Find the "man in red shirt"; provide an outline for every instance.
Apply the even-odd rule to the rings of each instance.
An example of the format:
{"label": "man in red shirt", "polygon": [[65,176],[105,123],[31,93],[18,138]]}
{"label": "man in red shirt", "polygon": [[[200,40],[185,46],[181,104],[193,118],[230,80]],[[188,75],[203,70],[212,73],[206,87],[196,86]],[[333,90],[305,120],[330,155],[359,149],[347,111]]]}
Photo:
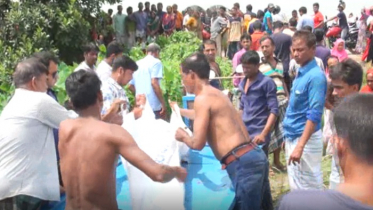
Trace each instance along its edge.
{"label": "man in red shirt", "polygon": [[314,15],[314,23],[315,29],[320,28],[322,29],[324,26],[324,17],[320,11],[319,13],[319,5],[318,3],[314,3],[313,5],[313,9],[315,14]]}
{"label": "man in red shirt", "polygon": [[253,26],[254,32],[251,36],[252,40],[252,43],[250,47],[250,50],[257,51],[259,51],[260,47],[260,39],[264,36],[264,32],[261,31],[262,27],[262,25],[260,21],[257,21],[253,23]]}

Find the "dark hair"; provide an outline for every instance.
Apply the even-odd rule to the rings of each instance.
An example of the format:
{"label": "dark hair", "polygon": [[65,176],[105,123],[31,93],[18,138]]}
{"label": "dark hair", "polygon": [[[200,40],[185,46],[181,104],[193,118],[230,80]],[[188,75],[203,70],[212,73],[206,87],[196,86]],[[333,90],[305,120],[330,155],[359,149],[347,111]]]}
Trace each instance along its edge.
{"label": "dark hair", "polygon": [[307,25],[306,25],[302,27],[302,30],[304,30],[308,31],[312,33],[313,28],[311,26]]}
{"label": "dark hair", "polygon": [[246,8],[248,11],[252,11],[252,5],[250,4],[249,3],[246,7]]}
{"label": "dark hair", "polygon": [[297,13],[297,10],[293,10],[292,13]]}
{"label": "dark hair", "polygon": [[370,164],[373,164],[373,152],[372,154],[373,146],[373,128],[373,119],[372,117],[373,113],[372,109],[369,105],[373,103],[373,94],[354,94],[347,97],[336,107],[334,117],[334,121],[336,129],[337,135],[347,141],[350,148],[353,154]]}
{"label": "dark hair", "polygon": [[257,18],[257,14],[256,13],[252,13],[251,16],[252,20],[254,18]]}
{"label": "dark hair", "polygon": [[296,18],[291,18],[289,21],[289,25],[292,27],[296,27],[297,26],[297,22]]}
{"label": "dark hair", "polygon": [[315,6],[319,8],[319,3],[314,3],[313,6]]}
{"label": "dark hair", "polygon": [[127,11],[126,9],[127,13],[131,10],[132,10],[134,9],[133,8],[131,6],[127,7]]}
{"label": "dark hair", "polygon": [[210,66],[208,61],[205,55],[201,53],[197,52],[192,54],[186,58],[184,60],[181,65],[182,71],[182,72],[187,74],[190,72],[188,71],[192,71],[201,79],[209,79],[210,70]]}
{"label": "dark hair", "polygon": [[48,68],[50,64],[51,61],[55,63],[55,64],[59,64],[59,61],[55,54],[49,51],[41,51],[43,52],[38,52],[33,54],[32,57],[37,59]]}
{"label": "dark hair", "polygon": [[223,6],[222,5],[219,9],[224,11],[225,12],[226,12],[226,8]]}
{"label": "dark hair", "polygon": [[303,14],[307,14],[307,8],[305,7],[301,7],[299,10],[299,12],[302,12]]}
{"label": "dark hair", "polygon": [[346,83],[350,86],[354,85],[358,85],[359,90],[360,89],[363,79],[363,70],[360,64],[353,60],[354,59],[347,59],[339,63],[335,66],[331,68],[329,76],[332,79],[339,79]]}
{"label": "dark hair", "polygon": [[114,59],[112,71],[114,72],[118,70],[119,67],[121,67],[126,70],[128,69],[134,71],[136,71],[138,68],[138,66],[135,61],[128,57],[128,56],[123,55],[119,57]]}
{"label": "dark hair", "polygon": [[162,6],[164,5],[160,2],[156,4],[158,5],[156,6]]}
{"label": "dark hair", "polygon": [[315,29],[314,33],[316,38],[317,43],[318,42],[321,42],[324,38],[324,30],[322,29]]}
{"label": "dark hair", "polygon": [[275,43],[272,37],[268,36],[263,36],[260,40],[260,44],[266,40],[270,40],[272,46],[275,46]]}
{"label": "dark hair", "polygon": [[277,21],[273,23],[273,29],[280,29],[284,27],[284,25],[281,21]]}
{"label": "dark hair", "polygon": [[281,7],[277,5],[274,9],[273,13],[276,14],[280,13],[281,9]]}
{"label": "dark hair", "polygon": [[117,41],[113,41],[107,46],[106,57],[107,58],[108,58],[113,54],[118,55],[116,54],[121,54],[123,53],[123,49],[122,45],[118,42]]}
{"label": "dark hair", "polygon": [[97,100],[97,94],[100,92],[101,82],[97,75],[94,73],[83,70],[81,70],[72,73],[66,80],[65,83],[66,91],[72,103],[73,107],[77,110],[82,110],[87,108],[95,104]]}
{"label": "dark hair", "polygon": [[216,48],[217,48],[217,44],[214,40],[208,39],[202,42],[204,43],[200,46],[202,46],[202,52],[205,48],[205,45],[214,45],[215,47]]}
{"label": "dark hair", "polygon": [[264,17],[264,12],[262,10],[258,10],[257,15],[258,20],[259,19],[263,17]]}
{"label": "dark hair", "polygon": [[334,58],[332,59],[337,59],[339,63],[339,58],[338,57],[334,55],[329,55],[331,56],[328,56],[326,60],[329,61],[327,60]]}
{"label": "dark hair", "polygon": [[237,7],[238,10],[240,8],[240,4],[238,3],[234,3],[234,6]]}
{"label": "dark hair", "polygon": [[99,48],[93,43],[89,43],[85,45],[82,47],[82,49],[84,53],[88,53],[92,51],[94,51],[99,52]]}
{"label": "dark hair", "polygon": [[255,51],[250,51],[252,50],[245,52],[242,56],[240,60],[242,64],[251,64],[258,65],[260,63],[260,59],[259,54]]}
{"label": "dark hair", "polygon": [[113,9],[108,9],[108,13],[113,12]]}
{"label": "dark hair", "polygon": [[149,5],[150,7],[150,3],[151,2],[147,1],[146,0],[145,5]]}
{"label": "dark hair", "polygon": [[252,40],[252,38],[250,34],[244,34],[240,37],[240,41],[242,41],[246,39],[247,40],[253,41]]}
{"label": "dark hair", "polygon": [[306,30],[300,30],[295,32],[292,38],[293,44],[294,42],[294,40],[301,39],[302,39],[307,42],[306,43],[309,48],[312,48],[316,46],[316,39],[315,35],[311,32]]}
{"label": "dark hair", "polygon": [[121,9],[122,7],[122,5],[118,5],[117,8],[118,11],[120,7]]}
{"label": "dark hair", "polygon": [[26,84],[31,81],[34,77],[37,78],[41,76],[43,74],[48,74],[48,68],[37,58],[29,58],[25,60],[18,63],[13,74],[13,81],[15,85],[16,88],[21,87],[21,86]]}
{"label": "dark hair", "polygon": [[253,24],[253,30],[261,30],[262,28],[262,23],[259,21],[255,21]]}

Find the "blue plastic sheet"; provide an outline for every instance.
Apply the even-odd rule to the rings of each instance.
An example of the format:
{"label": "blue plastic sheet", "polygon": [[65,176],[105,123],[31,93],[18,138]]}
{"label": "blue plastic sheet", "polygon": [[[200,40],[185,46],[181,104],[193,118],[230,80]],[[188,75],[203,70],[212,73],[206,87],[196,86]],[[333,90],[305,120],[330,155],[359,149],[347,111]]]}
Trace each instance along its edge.
{"label": "blue plastic sheet", "polygon": [[[185,184],[185,200],[184,205],[186,210],[221,210],[228,209],[234,197],[234,192],[232,188],[230,180],[226,171],[221,170],[221,166],[212,153],[211,149],[208,145],[201,151],[191,151],[190,156],[190,163],[183,165],[188,170],[188,175]],[[116,179],[117,183],[116,187],[117,191],[117,200],[119,209],[124,210],[131,210],[131,200],[129,190],[129,184],[127,178],[127,174],[122,164],[118,164]],[[65,210],[65,196],[61,196],[61,201],[50,205],[50,207],[45,209],[56,210]]]}

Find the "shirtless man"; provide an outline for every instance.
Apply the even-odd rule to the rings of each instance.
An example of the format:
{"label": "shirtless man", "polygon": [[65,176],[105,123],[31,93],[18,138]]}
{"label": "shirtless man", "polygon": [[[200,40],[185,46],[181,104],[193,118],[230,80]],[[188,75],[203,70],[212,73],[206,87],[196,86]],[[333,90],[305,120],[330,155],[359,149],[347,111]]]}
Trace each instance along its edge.
{"label": "shirtless man", "polygon": [[268,176],[268,162],[266,156],[262,150],[253,143],[252,143],[240,116],[226,96],[220,91],[209,85],[209,76],[210,66],[206,57],[200,53],[194,53],[185,59],[181,65],[181,70],[182,80],[188,92],[195,94],[194,110],[181,109],[181,115],[190,119],[194,120],[194,135],[190,136],[181,128],[177,130],[175,137],[177,140],[185,143],[192,149],[199,150],[203,149],[207,140],[216,158],[222,163],[222,168],[227,170],[230,178],[235,189],[235,200],[231,205],[237,209],[248,209],[252,210],[267,209],[273,209],[272,204]]}
{"label": "shirtless man", "polygon": [[[186,176],[186,170],[179,167],[171,167],[157,164],[137,146],[130,134],[120,126],[106,123],[100,120],[101,116],[100,113],[103,101],[102,94],[100,90],[101,83],[97,75],[84,71],[78,71],[70,75],[66,81],[66,91],[70,98],[73,105],[80,117],[76,119],[63,121],[60,125],[59,133],[60,137],[59,148],[61,161],[61,170],[67,196],[66,201],[66,210],[118,210],[116,198],[116,182],[115,175],[118,155],[122,155],[127,160],[142,171],[153,180],[159,182],[167,182],[176,177],[179,181],[183,181]],[[144,104],[145,99],[137,98],[137,104]]]}

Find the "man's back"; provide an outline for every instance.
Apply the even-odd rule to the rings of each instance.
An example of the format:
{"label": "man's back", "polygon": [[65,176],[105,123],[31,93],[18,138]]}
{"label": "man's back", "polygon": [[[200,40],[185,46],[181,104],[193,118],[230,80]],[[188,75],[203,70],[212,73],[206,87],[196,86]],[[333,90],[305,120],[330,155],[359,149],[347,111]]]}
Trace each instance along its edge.
{"label": "man's back", "polygon": [[209,144],[212,148],[217,159],[221,160],[220,159],[234,148],[243,143],[248,142],[250,139],[245,127],[237,111],[233,106],[228,97],[226,96],[220,91],[210,86],[205,86],[201,93],[196,96],[195,101],[195,109],[197,114],[200,110],[207,109],[209,113],[209,118],[210,118],[207,136]]}
{"label": "man's back", "polygon": [[61,161],[60,162],[63,180],[67,196],[66,209],[106,209],[118,209],[116,201],[115,168],[118,153],[108,139],[114,125],[107,124],[103,122],[91,118],[89,119],[82,119],[68,120],[61,123],[60,130],[60,141],[59,148]]}
{"label": "man's back", "polygon": [[330,55],[331,55],[331,50],[326,47],[321,45],[317,45],[319,46],[316,46],[315,56],[321,59],[323,62],[324,67],[328,66],[327,65],[327,60]]}
{"label": "man's back", "polygon": [[373,210],[373,207],[366,206],[359,202],[354,200],[351,198],[337,191],[331,190],[324,191],[308,190],[307,191],[303,190],[304,191],[294,191],[284,196],[280,203],[278,210],[339,210]]}
{"label": "man's back", "polygon": [[137,64],[139,68],[133,75],[133,79],[129,83],[134,86],[136,90],[136,95],[145,94],[148,101],[154,111],[157,111],[161,109],[161,104],[152,86],[151,79],[156,78],[160,81],[163,77],[163,68],[162,64],[160,60],[148,54],[146,57],[138,61]]}
{"label": "man's back", "polygon": [[273,39],[275,43],[276,48],[275,49],[275,53],[276,57],[280,59],[283,64],[284,71],[286,72],[289,70],[289,66],[290,60],[292,40],[291,36],[288,35],[281,32],[277,33],[276,33],[271,36]]}

